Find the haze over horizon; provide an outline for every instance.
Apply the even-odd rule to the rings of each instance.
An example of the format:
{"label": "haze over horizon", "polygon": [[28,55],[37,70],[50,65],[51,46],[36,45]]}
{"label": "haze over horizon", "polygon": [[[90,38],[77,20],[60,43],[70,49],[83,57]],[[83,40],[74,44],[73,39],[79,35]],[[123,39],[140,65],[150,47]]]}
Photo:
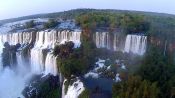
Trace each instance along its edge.
{"label": "haze over horizon", "polygon": [[28,1],[20,0],[0,0],[0,7],[1,5],[0,11],[1,15],[0,16],[0,20],[6,19],[13,18],[30,15],[37,14],[48,13],[65,11],[73,9],[82,8],[104,9],[109,9],[128,10],[132,10],[141,11],[154,12],[163,13],[174,14],[175,16],[175,5],[174,7],[175,1],[171,0],[153,0],[155,1],[149,0],[134,0],[130,1],[124,0],[110,0],[110,2],[106,0],[66,0],[62,1],[58,0],[32,0]]}

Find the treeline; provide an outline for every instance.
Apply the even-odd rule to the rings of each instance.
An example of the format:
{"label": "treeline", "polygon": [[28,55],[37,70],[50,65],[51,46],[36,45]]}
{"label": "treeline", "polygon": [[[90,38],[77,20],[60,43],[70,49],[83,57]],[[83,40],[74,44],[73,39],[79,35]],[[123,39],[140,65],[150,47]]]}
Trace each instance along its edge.
{"label": "treeline", "polygon": [[171,56],[165,55],[162,52],[158,47],[154,46],[150,46],[145,56],[142,60],[142,62],[139,69],[133,74],[130,75],[126,77],[123,81],[119,83],[115,83],[113,86],[113,98],[174,98],[175,96],[175,89],[174,91],[175,85],[175,66],[172,60],[173,59]]}
{"label": "treeline", "polygon": [[[43,26],[42,29],[56,28],[55,27],[60,23],[56,20],[54,19],[50,19],[46,22],[44,22],[42,26]],[[36,20],[29,20],[31,21],[27,21],[24,26],[25,29],[36,28],[37,24],[35,21]]]}
{"label": "treeline", "polygon": [[110,31],[119,30],[121,30],[127,33],[140,33],[147,32],[149,29],[150,25],[148,21],[146,21],[145,16],[136,14],[131,14],[127,13],[119,14],[103,12],[99,12],[97,13],[93,12],[91,13],[90,13],[78,16],[76,19],[77,24],[81,26],[84,29],[94,29],[92,30],[99,29],[106,29]]}

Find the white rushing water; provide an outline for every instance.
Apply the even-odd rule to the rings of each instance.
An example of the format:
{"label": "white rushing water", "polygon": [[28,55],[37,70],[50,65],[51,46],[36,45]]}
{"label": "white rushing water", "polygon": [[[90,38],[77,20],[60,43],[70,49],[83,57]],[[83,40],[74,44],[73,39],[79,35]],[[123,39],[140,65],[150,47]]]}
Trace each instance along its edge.
{"label": "white rushing water", "polygon": [[[32,74],[41,74],[41,73],[46,75],[49,74],[56,75],[60,75],[60,74],[57,67],[56,58],[51,52],[55,46],[56,45],[64,44],[66,41],[70,41],[74,42],[75,46],[75,48],[80,46],[81,42],[80,41],[81,32],[66,30],[61,31],[51,30],[50,31],[46,30],[47,31],[31,32],[13,33],[0,35],[0,54],[2,53],[3,43],[5,42],[9,42],[9,44],[14,45],[18,43],[19,43],[26,46],[31,44],[33,43],[34,44],[30,46],[29,53],[30,63],[26,63],[24,59],[22,54],[19,52],[17,54],[17,61],[18,63],[16,68],[15,69],[7,68],[2,69],[2,65],[0,65],[0,98],[16,98],[22,96],[21,92],[24,88],[26,82],[31,75]],[[127,35],[126,40],[126,42],[124,38],[125,43],[123,47],[120,46],[120,38],[117,34],[113,34],[113,36],[106,32],[102,32],[102,33],[97,32],[94,36],[97,48],[104,48],[111,49],[115,51],[119,51],[130,52],[140,55],[144,54],[146,50],[147,38],[146,36],[136,35]],[[84,89],[83,85],[81,81],[78,81],[71,85],[70,84],[67,94],[65,94],[65,98],[77,98],[78,96]],[[1,61],[1,57],[0,55],[0,59]],[[61,76],[60,79],[62,80]]]}
{"label": "white rushing water", "polygon": [[[45,30],[47,31],[31,32],[13,33],[0,35],[0,39],[3,43],[5,42],[9,42],[10,45],[15,45],[18,43],[23,44],[21,45],[29,44],[33,42],[34,42],[34,46],[30,51],[30,57],[31,69],[32,73],[40,74],[41,73],[50,73],[56,75],[56,73],[55,68],[58,67],[54,65],[56,61],[55,58],[56,57],[51,56],[47,49],[53,49],[55,45],[63,44],[67,41],[71,41],[74,42],[75,46],[75,48],[80,46],[81,42],[80,43],[80,38],[81,32],[79,31],[75,31],[65,30],[61,31],[51,30]],[[51,59],[55,61],[53,64],[46,62],[46,60],[48,61],[50,60],[51,62]],[[54,72],[51,72],[52,71]]]}
{"label": "white rushing water", "polygon": [[138,35],[127,35],[125,45],[124,52],[128,52],[127,53],[131,52],[139,55],[143,55],[144,54],[146,50],[147,38],[146,36]]}
{"label": "white rushing water", "polygon": [[[24,89],[25,85],[25,81],[30,77],[30,74],[25,72],[27,71],[26,70],[27,68],[21,65],[24,64],[21,60],[21,57],[18,55],[17,57],[20,63],[17,66],[17,68],[13,69],[7,67],[3,69],[2,68],[2,61],[0,61],[1,65],[0,66],[1,67],[0,74],[0,98],[16,98],[18,97],[23,98],[22,93],[21,95],[21,91]],[[0,40],[0,55],[2,52],[3,44]]]}
{"label": "white rushing water", "polygon": [[116,51],[118,51],[122,50],[122,43],[123,45],[122,41],[123,41],[117,33],[118,32],[114,33],[111,33],[111,34],[108,32],[96,32],[94,35],[94,40],[97,48],[104,48]]}
{"label": "white rushing water", "polygon": [[109,49],[115,51],[123,51],[129,53],[131,52],[132,53],[139,55],[143,55],[145,53],[146,49],[147,41],[147,37],[142,35],[130,35],[130,34],[126,36],[126,41],[124,37],[122,40],[121,36],[117,35],[117,33],[111,33],[111,34],[108,32],[96,32],[94,36],[94,40],[96,44],[96,47],[99,48],[104,48]]}
{"label": "white rushing water", "polygon": [[109,37],[109,33],[107,32],[96,32],[95,36],[95,40],[97,48],[106,48],[110,49],[110,46],[109,39],[110,41]]}
{"label": "white rushing water", "polygon": [[9,42],[10,45],[16,45],[18,43],[22,44],[31,43],[32,39],[32,33],[26,32],[22,32],[24,33],[13,33],[0,35],[0,38],[3,43],[5,42]]}
{"label": "white rushing water", "polygon": [[57,75],[58,72],[57,67],[56,59],[57,59],[53,54],[49,53],[48,53],[46,57],[45,66],[45,74],[49,74],[50,73],[54,75]]}
{"label": "white rushing water", "polygon": [[[63,83],[62,92],[62,98],[78,98],[79,96],[85,89],[84,85],[82,81],[79,81],[81,80],[77,78],[76,82],[75,80],[73,84],[68,86],[67,93],[65,94],[64,90],[65,92],[65,86]],[[64,80],[64,84],[65,82],[67,80]]]}
{"label": "white rushing water", "polygon": [[[78,32],[66,30],[60,31],[52,30],[50,31],[28,32],[17,33],[13,33],[0,35],[0,45],[0,54],[2,53],[3,43],[7,42],[11,45],[16,45],[14,44],[20,43],[22,46],[31,44],[33,41],[34,45],[33,48],[29,49],[30,57],[30,65],[26,65],[29,63],[25,63],[23,59],[23,55],[19,52],[17,54],[17,61],[18,63],[16,68],[15,69],[7,68],[2,68],[2,65],[0,65],[0,98],[15,98],[19,97],[23,98],[21,94],[21,93],[25,86],[25,84],[29,77],[33,74],[40,74],[42,73],[46,75],[49,74],[57,75],[60,74],[57,69],[56,57],[49,50],[53,49],[55,45],[63,44],[67,41],[73,41],[75,44],[75,48],[80,46],[80,38],[81,32]],[[62,78],[60,75],[60,80],[62,80]],[[1,60],[1,55],[0,58]]]}
{"label": "white rushing water", "polygon": [[53,49],[55,45],[63,44],[67,41],[71,41],[74,42],[76,48],[80,46],[80,38],[81,32],[76,32],[67,30],[63,31],[58,31],[52,30],[50,31],[45,31],[37,32],[36,35],[36,39],[34,47],[32,48],[30,53],[31,57],[31,70],[35,73],[42,73],[42,72],[47,74],[50,73],[56,75],[57,75],[57,73],[56,68],[57,70],[56,61],[56,57],[54,57],[49,51],[48,53],[46,49]]}

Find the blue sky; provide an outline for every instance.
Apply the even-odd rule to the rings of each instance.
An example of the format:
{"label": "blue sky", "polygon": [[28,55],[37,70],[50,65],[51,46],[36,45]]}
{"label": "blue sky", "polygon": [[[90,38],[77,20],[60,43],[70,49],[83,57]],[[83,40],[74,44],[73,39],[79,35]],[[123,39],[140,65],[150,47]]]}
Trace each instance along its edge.
{"label": "blue sky", "polygon": [[166,13],[175,14],[175,0],[0,0],[0,20],[3,19],[12,18],[16,17],[29,15],[43,13],[57,12],[62,11],[79,8],[87,8],[106,9],[114,9],[129,10],[148,11],[155,12]]}

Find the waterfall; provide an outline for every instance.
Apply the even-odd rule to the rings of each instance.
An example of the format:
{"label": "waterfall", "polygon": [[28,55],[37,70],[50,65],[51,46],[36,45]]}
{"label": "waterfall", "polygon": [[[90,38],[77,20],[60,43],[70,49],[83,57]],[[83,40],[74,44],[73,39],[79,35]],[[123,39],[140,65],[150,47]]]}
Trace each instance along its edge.
{"label": "waterfall", "polygon": [[0,36],[2,42],[4,43],[5,42],[9,42],[10,45],[16,45],[17,43],[24,44],[31,43],[32,39],[32,33],[26,32],[22,32],[24,33],[16,33],[4,34]]}
{"label": "waterfall", "polygon": [[44,31],[40,31],[42,32],[37,32],[36,35],[36,39],[34,47],[32,48],[30,53],[31,59],[31,71],[34,73],[40,74],[41,73],[44,71],[44,58],[43,49],[48,47],[44,47]]}
{"label": "waterfall", "polygon": [[2,65],[2,56],[3,48],[3,44],[0,40],[0,73],[3,68]]}
{"label": "waterfall", "polygon": [[[63,44],[67,41],[71,41],[74,42],[75,46],[75,48],[80,46],[81,42],[80,41],[81,32],[79,31],[61,30],[63,31],[51,30],[46,30],[44,31],[32,32],[28,32],[14,33],[4,34],[0,35],[0,39],[3,43],[8,42],[9,42],[10,45],[15,45],[18,43],[20,43],[22,45],[21,49],[24,46],[31,45],[29,48],[30,55],[30,64],[31,72],[37,74],[43,73],[46,74],[52,73],[50,74],[56,75],[58,74],[56,62],[56,57],[53,56],[49,51],[53,49],[55,46],[56,45]],[[23,65],[21,60],[22,58],[20,57],[23,57],[21,53],[17,54],[17,60],[20,65]],[[24,65],[26,65],[25,63]]]}
{"label": "waterfall", "polygon": [[50,73],[54,75],[57,75],[56,56],[55,58],[49,51],[48,53],[48,49],[53,49],[55,45],[63,44],[67,41],[72,41],[74,42],[76,47],[79,47],[80,45],[80,38],[81,32],[73,32],[68,30],[60,31],[50,30],[52,31],[41,31],[36,33],[36,41],[33,48],[31,50],[31,70],[35,73],[40,73],[42,72],[46,74]]}
{"label": "waterfall", "polygon": [[96,32],[95,37],[95,41],[97,48],[110,48],[109,37],[109,33],[107,32]]}
{"label": "waterfall", "polygon": [[58,32],[58,42],[60,42],[60,44],[64,44],[66,40],[67,41],[70,41],[74,42],[75,46],[75,48],[80,46],[81,42],[80,43],[81,32],[77,32],[65,31],[61,31],[63,32]]}
{"label": "waterfall", "polygon": [[57,64],[56,59],[57,59],[53,54],[49,53],[48,53],[46,58],[45,65],[45,74],[49,74],[50,73],[54,75],[57,75],[58,71],[57,72],[58,68],[57,70]]}
{"label": "waterfall", "polygon": [[128,52],[127,53],[131,52],[135,54],[142,55],[144,54],[146,50],[147,38],[146,36],[140,35],[127,35],[126,39],[125,44],[124,52]]}
{"label": "waterfall", "polygon": [[[16,67],[16,68],[11,69],[13,68],[6,67],[2,69],[2,65],[1,64],[0,66],[1,70],[0,68],[0,82],[1,80],[0,87],[0,98],[19,98],[17,97],[23,98],[22,94],[21,93],[25,86],[26,79],[27,80],[28,80],[30,76],[30,73],[28,73],[29,71],[24,67],[25,63],[24,63],[20,54],[20,53],[16,55],[18,62],[18,63]],[[4,40],[1,38],[3,38],[1,35],[0,37],[0,54],[2,54],[3,44]],[[0,63],[2,64],[2,60],[0,55]],[[6,38],[8,38],[4,36],[6,35],[3,35],[5,39]],[[9,39],[8,41],[10,42]],[[2,40],[3,42],[2,42],[1,42]],[[15,41],[14,43],[16,43]]]}
{"label": "waterfall", "polygon": [[97,48],[104,48],[115,51],[123,51],[128,53],[131,52],[138,55],[143,55],[145,52],[146,51],[147,37],[142,35],[127,35],[126,37],[126,41],[121,35],[117,33],[101,32],[96,32],[94,35],[94,40]]}
{"label": "waterfall", "polygon": [[32,49],[31,52],[31,71],[34,73],[40,74],[41,73],[44,71],[44,55],[42,51],[42,49],[37,49],[39,50],[35,49]]}
{"label": "waterfall", "polygon": [[[75,48],[80,46],[81,44],[80,40],[81,32],[81,31],[60,30],[44,30],[46,31],[30,32],[19,32],[14,33],[0,34],[0,49],[2,49],[5,42],[7,42],[11,45],[21,44],[21,45],[20,49],[18,49],[16,54],[17,62],[16,66],[13,68],[3,68],[2,64],[1,66],[0,64],[0,78],[1,82],[0,87],[0,97],[5,98],[16,98],[18,97],[23,98],[23,97],[20,92],[24,89],[26,81],[34,74],[45,74],[43,75],[51,74],[55,76],[59,74],[60,84],[62,84],[63,80],[61,73],[59,73],[57,66],[57,60],[56,62],[57,57],[56,57],[52,54],[53,48],[57,45],[63,44],[67,41],[71,41],[75,44]],[[2,52],[1,50],[0,53]],[[1,60],[1,55],[0,58]],[[27,57],[27,62],[26,60]],[[15,82],[10,82],[13,81]]]}
{"label": "waterfall", "polygon": [[123,45],[124,39],[122,39],[122,36],[117,32],[113,33],[105,32],[96,32],[94,35],[94,40],[97,48],[105,48],[109,50],[118,51],[122,51],[123,49]]}

